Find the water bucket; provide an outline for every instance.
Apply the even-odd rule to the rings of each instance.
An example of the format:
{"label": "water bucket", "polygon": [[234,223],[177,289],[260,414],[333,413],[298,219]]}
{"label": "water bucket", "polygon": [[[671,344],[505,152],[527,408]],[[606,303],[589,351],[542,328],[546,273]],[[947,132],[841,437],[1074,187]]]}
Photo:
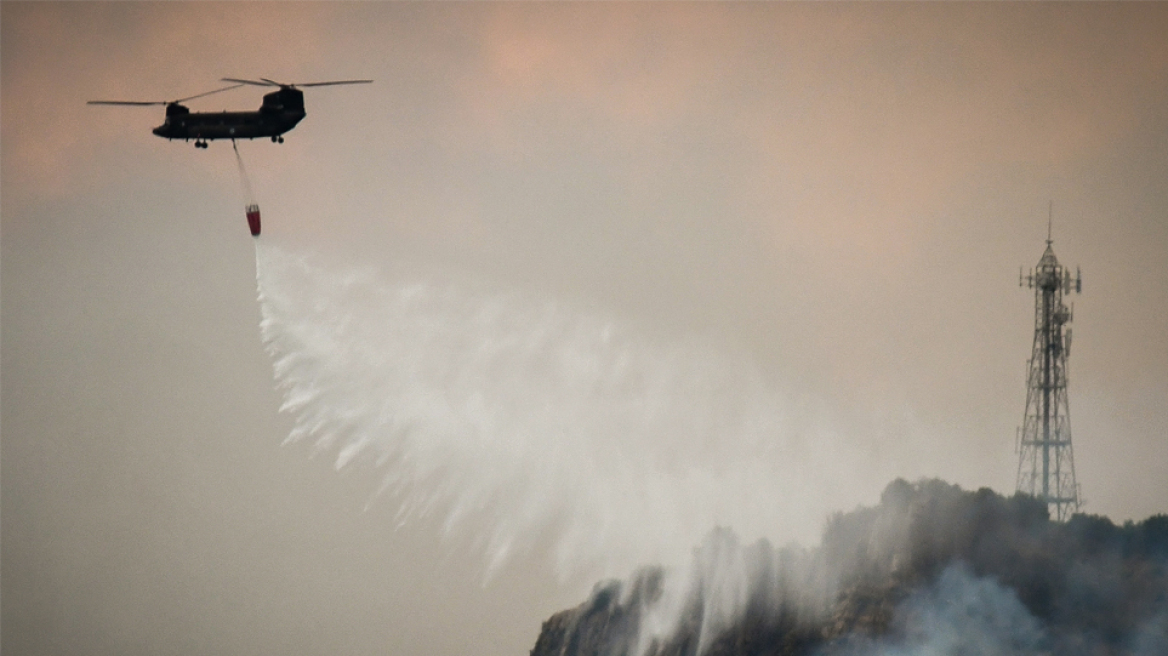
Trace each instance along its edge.
{"label": "water bucket", "polygon": [[261,226],[260,211],[258,205],[253,204],[246,207],[246,215],[251,234],[254,236],[259,236],[261,231]]}

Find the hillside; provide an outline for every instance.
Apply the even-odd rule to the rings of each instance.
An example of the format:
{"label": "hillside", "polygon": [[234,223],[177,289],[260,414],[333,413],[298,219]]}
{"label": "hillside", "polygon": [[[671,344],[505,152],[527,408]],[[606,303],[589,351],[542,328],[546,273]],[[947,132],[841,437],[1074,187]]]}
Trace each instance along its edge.
{"label": "hillside", "polygon": [[819,548],[775,547],[764,540],[744,547],[730,531],[716,529],[695,552],[693,567],[687,574],[647,568],[629,580],[600,583],[586,602],[546,620],[531,656],[710,655],[725,656],[883,654],[1132,654],[1137,656],[1168,655],[1168,515],[1117,526],[1105,517],[1078,514],[1066,523],[1051,522],[1044,505],[1027,496],[1004,497],[984,488],[972,493],[936,479],[910,484],[900,479],[887,486],[878,505],[835,515],[828,522]]}

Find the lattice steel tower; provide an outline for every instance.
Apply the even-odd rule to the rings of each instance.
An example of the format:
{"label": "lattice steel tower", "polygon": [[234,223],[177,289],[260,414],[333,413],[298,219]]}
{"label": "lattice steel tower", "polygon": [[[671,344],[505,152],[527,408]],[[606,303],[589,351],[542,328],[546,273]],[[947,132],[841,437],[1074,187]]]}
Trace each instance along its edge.
{"label": "lattice steel tower", "polygon": [[1068,519],[1080,507],[1079,488],[1075,477],[1067,392],[1067,359],[1070,349],[1072,312],[1063,303],[1063,294],[1081,293],[1081,276],[1078,270],[1072,279],[1068,269],[1061,265],[1054,254],[1048,225],[1047,246],[1036,268],[1027,275],[1020,274],[1020,285],[1035,289],[1035,328],[1032,354],[1028,364],[1027,400],[1023,424],[1018,431],[1017,449],[1019,456],[1016,489],[1046,502],[1053,517],[1060,521]]}

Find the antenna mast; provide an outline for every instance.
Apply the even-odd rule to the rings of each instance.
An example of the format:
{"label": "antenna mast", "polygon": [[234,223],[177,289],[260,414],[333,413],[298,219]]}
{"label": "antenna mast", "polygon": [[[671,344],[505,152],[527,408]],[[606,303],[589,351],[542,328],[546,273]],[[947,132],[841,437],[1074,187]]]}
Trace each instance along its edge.
{"label": "antenna mast", "polygon": [[1045,501],[1054,518],[1063,522],[1079,509],[1081,503],[1074,468],[1067,390],[1067,362],[1071,341],[1071,331],[1068,325],[1074,315],[1063,303],[1063,294],[1081,293],[1081,276],[1077,270],[1073,279],[1068,269],[1059,263],[1053,252],[1049,217],[1046,250],[1035,269],[1020,278],[1020,285],[1035,289],[1035,331],[1031,358],[1028,362],[1027,398],[1023,424],[1019,429],[1017,448],[1019,459],[1016,490]]}

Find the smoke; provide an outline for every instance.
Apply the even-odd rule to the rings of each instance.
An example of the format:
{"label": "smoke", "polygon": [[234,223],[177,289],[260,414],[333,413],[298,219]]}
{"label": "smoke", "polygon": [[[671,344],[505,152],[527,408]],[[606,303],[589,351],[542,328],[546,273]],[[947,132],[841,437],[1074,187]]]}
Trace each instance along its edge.
{"label": "smoke", "polygon": [[1014,592],[988,577],[977,578],[963,562],[946,568],[934,585],[916,592],[895,609],[891,635],[883,638],[853,637],[824,652],[833,656],[1036,656],[1049,653],[1049,642],[1041,624],[1018,599]]}
{"label": "smoke", "polygon": [[296,419],[289,441],[312,441],[316,452],[334,453],[337,469],[365,464],[378,468],[402,522],[436,516],[447,530],[482,552],[487,575],[515,556],[547,547],[558,574],[623,575],[646,563],[685,564],[692,549],[713,526],[731,527],[746,537],[767,534],[783,540],[814,536],[830,508],[833,470],[841,475],[855,464],[815,418],[768,388],[752,368],[692,341],[663,339],[561,303],[450,275],[330,266],[266,243],[257,245],[258,294],[262,313],[261,333],[285,399],[282,408]]}
{"label": "smoke", "polygon": [[1163,609],[1156,615],[1146,620],[1139,628],[1130,641],[1130,653],[1134,656],[1154,656],[1168,653],[1168,603],[1165,603]]}
{"label": "smoke", "polygon": [[[626,582],[607,582],[583,605],[546,621],[532,656],[622,653],[667,656],[799,654],[821,656],[856,656],[1098,654],[1163,654],[1168,645],[1168,514],[1117,527],[1105,518],[1077,514],[1066,523],[1050,521],[1045,504],[1022,494],[1006,499],[985,488],[972,493],[934,479],[911,484],[898,479],[887,487],[878,506],[833,515],[817,548],[773,547],[764,539],[742,547],[732,531],[714,530],[694,553],[688,577],[647,569]],[[684,589],[670,583],[670,577],[686,581]]]}

